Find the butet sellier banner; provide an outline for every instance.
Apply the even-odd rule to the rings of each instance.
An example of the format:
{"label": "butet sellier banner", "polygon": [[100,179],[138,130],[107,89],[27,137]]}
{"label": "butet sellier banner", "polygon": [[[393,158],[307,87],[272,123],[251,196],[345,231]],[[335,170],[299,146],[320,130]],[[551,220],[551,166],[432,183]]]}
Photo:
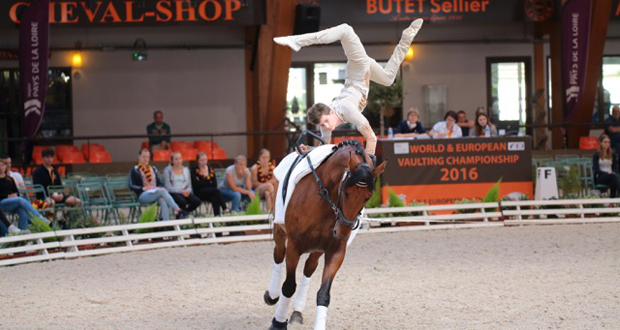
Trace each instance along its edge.
{"label": "butet sellier banner", "polygon": [[531,137],[507,137],[503,138],[475,138],[423,140],[380,140],[380,154],[382,159],[388,160],[388,164],[382,176],[382,190],[383,200],[387,200],[388,188],[394,190],[397,195],[404,195],[408,204],[413,200],[430,204],[449,204],[464,198],[475,198],[482,199],[491,187],[501,178],[500,197],[516,192],[532,197],[531,144]]}
{"label": "butet sellier banner", "polygon": [[[49,19],[51,24],[60,24],[69,26],[106,25],[152,25],[175,24],[210,23],[221,23],[251,25],[264,23],[264,0],[249,1],[245,0],[194,0],[190,1],[168,0],[137,1],[101,0],[97,1],[77,0],[50,0],[49,5]],[[3,19],[3,23],[19,24],[22,11],[31,5],[32,1],[1,1],[0,7],[5,16]]]}

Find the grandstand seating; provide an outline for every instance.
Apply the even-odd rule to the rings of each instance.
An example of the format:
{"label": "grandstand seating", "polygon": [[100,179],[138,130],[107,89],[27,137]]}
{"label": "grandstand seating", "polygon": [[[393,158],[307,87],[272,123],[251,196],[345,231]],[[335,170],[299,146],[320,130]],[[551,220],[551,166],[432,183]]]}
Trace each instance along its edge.
{"label": "grandstand seating", "polygon": [[83,154],[85,159],[88,160],[90,159],[92,154],[98,151],[104,151],[106,150],[104,146],[100,144],[94,143],[85,143],[87,144],[82,144],[80,148]]}
{"label": "grandstand seating", "polygon": [[83,154],[79,151],[66,151],[68,152],[64,152],[61,158],[62,159],[62,163],[69,164],[81,164],[85,162],[85,160]]}
{"label": "grandstand seating", "polygon": [[198,152],[198,150],[196,149],[182,149],[178,151],[181,153],[183,161],[192,161],[196,159],[196,155]]}
{"label": "grandstand seating", "polygon": [[228,158],[224,149],[216,148],[217,149],[213,149],[213,155],[212,159],[215,160],[223,160]]}
{"label": "grandstand seating", "polygon": [[153,161],[170,161],[170,157],[172,152],[171,150],[159,149],[157,149],[153,151]]}
{"label": "grandstand seating", "polygon": [[192,149],[194,144],[186,141],[171,141],[170,143],[170,147],[172,150],[173,151],[179,151],[187,149]]}
{"label": "grandstand seating", "polygon": [[101,151],[97,151],[91,154],[89,161],[92,163],[111,163],[112,161],[111,157],[108,151],[103,150]]}

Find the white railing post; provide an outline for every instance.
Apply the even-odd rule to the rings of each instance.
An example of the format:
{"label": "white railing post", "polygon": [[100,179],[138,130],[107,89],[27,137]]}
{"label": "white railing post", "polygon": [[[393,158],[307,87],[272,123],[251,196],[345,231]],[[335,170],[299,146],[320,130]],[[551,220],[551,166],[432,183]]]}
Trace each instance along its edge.
{"label": "white railing post", "polygon": [[[77,245],[75,245],[68,248],[67,252],[77,252],[79,251]],[[70,235],[66,237],[65,237],[64,241],[67,242],[72,242],[76,239],[74,239],[74,235]]]}
{"label": "white railing post", "polygon": [[517,220],[522,220],[521,209],[520,205],[516,205],[517,215]]}
{"label": "white railing post", "polygon": [[[48,253],[47,248],[43,248],[40,253],[42,255],[49,255],[49,251]],[[37,238],[37,244],[42,244],[40,245],[44,244],[43,239],[39,238]]]}
{"label": "white railing post", "polygon": [[583,202],[580,202],[579,207],[581,214],[580,213],[580,218],[583,218],[581,219],[585,218],[584,211],[583,213],[584,208],[583,206]]}
{"label": "white railing post", "polygon": [[[132,248],[133,246],[133,242],[132,244],[131,239],[127,239],[125,242],[127,247]],[[122,236],[128,237],[129,235],[129,234],[127,229],[123,229],[122,232]]]}
{"label": "white railing post", "polygon": [[488,218],[486,214],[486,211],[484,207],[481,207],[481,212],[483,215],[483,222],[487,223],[488,222]]}
{"label": "white railing post", "polygon": [[423,216],[426,217],[425,220],[425,226],[430,226],[430,220],[428,218],[428,212],[427,210],[423,210]]}
{"label": "white railing post", "polygon": [[[174,229],[176,232],[180,232],[181,230],[179,225],[174,225]],[[182,241],[184,241],[184,237],[183,236],[179,234],[178,236],[177,234],[177,240]]]}

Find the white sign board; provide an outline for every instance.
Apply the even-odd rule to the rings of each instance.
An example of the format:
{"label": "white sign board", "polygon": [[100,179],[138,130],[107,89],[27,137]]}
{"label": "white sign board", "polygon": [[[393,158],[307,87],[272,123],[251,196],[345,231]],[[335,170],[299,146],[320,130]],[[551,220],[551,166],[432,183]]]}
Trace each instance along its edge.
{"label": "white sign board", "polygon": [[559,199],[557,180],[556,172],[554,167],[538,167],[537,170],[537,174],[535,194],[535,199],[540,200]]}

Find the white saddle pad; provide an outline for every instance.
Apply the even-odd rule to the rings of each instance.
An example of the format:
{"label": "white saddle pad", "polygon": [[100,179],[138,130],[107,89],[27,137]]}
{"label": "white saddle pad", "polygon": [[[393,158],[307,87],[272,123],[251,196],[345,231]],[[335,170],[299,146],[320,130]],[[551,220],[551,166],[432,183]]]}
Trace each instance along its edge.
{"label": "white saddle pad", "polygon": [[[300,163],[294,168],[288,183],[286,200],[284,201],[282,197],[284,182],[285,177],[298,155],[295,151],[286,156],[274,170],[274,174],[279,183],[276,198],[276,203],[274,215],[274,223],[284,224],[285,218],[286,208],[296,185],[302,178],[311,173],[311,170],[306,159],[302,159]],[[313,148],[307,157],[310,157],[311,163],[315,169],[330,155],[334,152],[333,148],[334,144],[328,144]]]}

